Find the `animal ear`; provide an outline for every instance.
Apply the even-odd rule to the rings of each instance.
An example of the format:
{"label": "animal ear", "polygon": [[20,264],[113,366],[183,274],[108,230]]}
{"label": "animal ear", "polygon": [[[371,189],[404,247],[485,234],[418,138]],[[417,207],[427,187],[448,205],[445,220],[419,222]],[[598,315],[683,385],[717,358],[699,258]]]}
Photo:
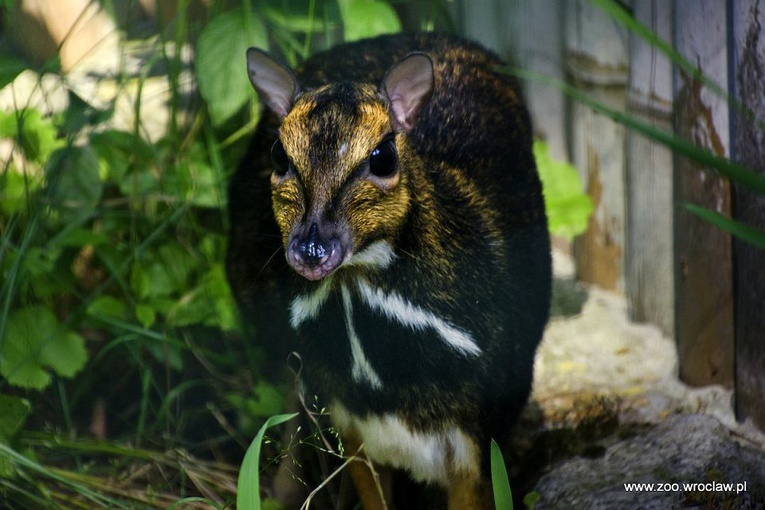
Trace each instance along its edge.
{"label": "animal ear", "polygon": [[431,60],[425,53],[411,53],[388,70],[383,80],[381,91],[389,101],[393,120],[397,130],[406,132],[412,129],[416,121],[417,114],[426,103],[433,89],[434,84],[433,65]]}
{"label": "animal ear", "polygon": [[260,97],[273,112],[282,120],[290,110],[299,88],[298,82],[291,70],[276,60],[269,54],[257,48],[248,48],[247,53],[247,68],[250,81]]}

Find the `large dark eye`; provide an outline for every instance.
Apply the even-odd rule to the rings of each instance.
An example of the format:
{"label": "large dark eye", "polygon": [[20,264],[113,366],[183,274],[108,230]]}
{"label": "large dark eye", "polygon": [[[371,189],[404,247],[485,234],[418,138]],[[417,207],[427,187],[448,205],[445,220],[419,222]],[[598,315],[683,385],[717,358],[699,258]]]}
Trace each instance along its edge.
{"label": "large dark eye", "polygon": [[398,160],[396,148],[393,139],[389,138],[378,145],[371,153],[369,159],[369,168],[372,175],[379,177],[390,177],[396,173],[398,165]]}
{"label": "large dark eye", "polygon": [[280,140],[277,139],[271,150],[271,154],[272,170],[276,175],[281,177],[287,174],[291,164],[289,159]]}

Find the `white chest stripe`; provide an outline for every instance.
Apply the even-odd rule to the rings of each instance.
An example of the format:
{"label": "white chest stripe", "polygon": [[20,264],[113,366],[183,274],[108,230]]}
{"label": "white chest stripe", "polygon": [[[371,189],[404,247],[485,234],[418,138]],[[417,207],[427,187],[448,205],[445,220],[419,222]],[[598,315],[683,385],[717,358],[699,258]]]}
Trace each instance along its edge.
{"label": "white chest stripe", "polygon": [[376,241],[363,250],[350,257],[343,265],[350,266],[366,266],[372,268],[383,269],[388,267],[396,260],[396,255],[390,243],[386,241]]}
{"label": "white chest stripe", "polygon": [[429,328],[434,328],[441,338],[449,347],[466,356],[479,356],[482,351],[470,335],[435,315],[407,301],[396,293],[385,294],[380,288],[374,289],[365,281],[359,278],[357,285],[361,296],[365,303],[375,310],[380,312],[387,317],[413,329],[419,331]]}
{"label": "white chest stripe", "polygon": [[353,323],[353,305],[350,293],[347,287],[344,284],[341,288],[346,327],[351,349],[352,361],[352,365],[351,374],[354,381],[359,382],[365,381],[374,389],[378,390],[382,388],[382,381],[367,359],[364,353]]}
{"label": "white chest stripe", "polygon": [[292,328],[297,330],[302,323],[310,319],[316,318],[327,299],[330,293],[331,285],[331,280],[328,278],[322,282],[317,290],[310,294],[296,297],[292,302],[290,309],[290,323]]}

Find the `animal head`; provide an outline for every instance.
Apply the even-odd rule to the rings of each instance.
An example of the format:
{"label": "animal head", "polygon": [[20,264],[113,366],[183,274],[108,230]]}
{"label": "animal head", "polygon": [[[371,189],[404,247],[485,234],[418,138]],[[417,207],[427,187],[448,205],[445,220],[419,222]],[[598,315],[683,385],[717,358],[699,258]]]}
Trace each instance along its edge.
{"label": "animal head", "polygon": [[278,138],[271,149],[272,171],[271,180],[273,213],[281,232],[287,261],[296,272],[310,280],[320,280],[345,265],[385,265],[392,260],[396,236],[405,222],[411,206],[411,172],[418,168],[417,156],[408,147],[405,134],[414,127],[419,112],[430,96],[434,82],[432,61],[422,53],[412,53],[389,69],[381,85],[347,82],[330,83],[315,89],[303,89],[291,71],[263,51],[252,48],[247,51],[248,73],[252,84],[263,101],[281,120]]}

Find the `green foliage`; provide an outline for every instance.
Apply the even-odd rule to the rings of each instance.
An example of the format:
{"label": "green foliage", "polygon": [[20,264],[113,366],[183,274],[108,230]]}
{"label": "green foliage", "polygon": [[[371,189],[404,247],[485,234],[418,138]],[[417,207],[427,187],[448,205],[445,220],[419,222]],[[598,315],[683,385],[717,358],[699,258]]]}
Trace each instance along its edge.
{"label": "green foliage", "polygon": [[491,445],[490,454],[491,474],[495,505],[496,510],[513,510],[513,503],[511,490],[504,460],[500,447],[493,439]]}
{"label": "green foliage", "polygon": [[251,13],[248,18],[243,10],[235,10],[220,14],[207,25],[200,35],[197,51],[196,69],[198,83],[202,97],[206,100],[211,119],[214,125],[219,126],[236,114],[247,102],[252,94],[246,71],[245,58],[246,49],[252,46],[268,49],[268,40],[265,25],[259,16]]}
{"label": "green foliage", "polygon": [[39,111],[32,109],[24,109],[19,111],[10,111],[0,112],[0,137],[9,138],[17,141],[17,147],[29,161],[41,164],[45,162],[54,150],[61,148],[67,143],[58,137],[58,130],[53,118],[44,118]]}
{"label": "green foliage", "polygon": [[[31,409],[30,403],[25,399],[19,397],[13,396],[0,395],[0,444],[9,446],[14,443],[22,427],[28,416]],[[0,455],[0,477],[9,478],[14,475],[13,464],[4,456]]]}
{"label": "green foliage", "polygon": [[245,58],[246,49],[252,46],[269,50],[269,34],[275,39],[291,64],[309,55],[312,37],[316,31],[322,30],[329,34],[336,26],[343,25],[344,40],[351,41],[382,34],[400,32],[401,24],[395,11],[389,2],[378,0],[337,0],[333,2],[320,2],[324,8],[325,18],[317,17],[315,1],[305,2],[304,10],[296,9],[294,3],[289,7],[271,5],[267,2],[218,14],[206,26],[200,35],[197,46],[196,75],[201,94],[205,101],[213,125],[219,127],[234,118],[254,95],[246,73]]}
{"label": "green foliage", "polygon": [[372,36],[390,33],[396,33],[401,31],[401,25],[395,12],[388,2],[373,0],[337,0],[343,22],[345,41],[353,41]]}
{"label": "green foliage", "polygon": [[743,223],[732,219],[720,214],[692,204],[686,204],[686,209],[690,212],[710,223],[724,230],[734,236],[748,243],[765,250],[765,232],[754,228]]}
{"label": "green foliage", "polygon": [[258,432],[248,448],[240,468],[237,485],[237,508],[240,510],[261,510],[259,477],[260,471],[259,467],[261,446],[266,430],[270,428],[281,424],[296,417],[298,414],[283,414],[273,416],[266,421]]}
{"label": "green foliage", "polygon": [[[271,416],[249,449],[240,473],[240,508],[258,508],[258,452],[265,428],[284,422],[282,389],[260,378],[261,354],[243,338],[224,270],[226,186],[257,120],[255,94],[247,80],[244,54],[247,46],[276,47],[292,65],[318,49],[338,42],[400,30],[401,24],[389,2],[364,0],[266,0],[262,2],[242,1],[240,9],[226,11],[221,2],[213,2],[209,21],[197,28],[182,11],[167,32],[156,34],[155,55],[141,66],[138,79],[118,77],[115,89],[128,89],[165,71],[168,75],[171,126],[167,134],[149,142],[141,128],[115,128],[116,103],[96,108],[70,90],[67,111],[47,115],[29,105],[0,113],[0,138],[13,147],[13,155],[0,172],[0,496],[9,508],[153,508],[159,491],[148,481],[142,489],[147,497],[126,503],[131,491],[121,484],[113,493],[107,485],[118,469],[136,475],[135,463],[160,466],[164,478],[169,462],[154,452],[118,446],[116,437],[132,444],[149,443],[167,451],[203,450],[207,455],[233,449]],[[196,41],[195,74],[200,96],[193,111],[178,111],[180,54],[172,47],[192,41]],[[209,500],[185,496],[200,472],[170,480],[176,507]],[[0,89],[32,65],[0,54]],[[101,402],[106,406],[106,441],[83,445],[80,441],[97,419]],[[143,105],[135,103],[133,113],[138,116]],[[202,478],[205,492],[212,487]]]}
{"label": "green foliage", "polygon": [[11,82],[22,72],[28,67],[25,62],[17,58],[5,55],[1,55],[0,58],[0,88],[4,87]]}
{"label": "green foliage", "polygon": [[593,204],[591,198],[583,192],[583,186],[576,168],[568,163],[554,160],[549,153],[549,147],[545,142],[535,141],[533,149],[538,171],[542,182],[549,228],[552,234],[570,239],[582,233],[586,230],[589,218],[593,211]]}
{"label": "green foliage", "polygon": [[532,491],[525,496],[523,500],[524,505],[530,510],[533,510],[540,498],[540,494],[538,492]]}
{"label": "green foliage", "polygon": [[57,150],[50,155],[45,166],[47,199],[49,204],[56,213],[57,219],[64,223],[78,223],[83,221],[94,213],[103,193],[103,185],[99,172],[99,162],[94,150],[88,146],[69,146]]}
{"label": "green foliage", "polygon": [[12,384],[26,388],[41,389],[49,385],[51,377],[46,368],[64,377],[72,377],[82,369],[87,359],[83,338],[75,332],[67,330],[56,318],[50,310],[40,305],[34,305],[12,312],[7,323],[2,341],[2,348],[0,360],[0,374]]}

